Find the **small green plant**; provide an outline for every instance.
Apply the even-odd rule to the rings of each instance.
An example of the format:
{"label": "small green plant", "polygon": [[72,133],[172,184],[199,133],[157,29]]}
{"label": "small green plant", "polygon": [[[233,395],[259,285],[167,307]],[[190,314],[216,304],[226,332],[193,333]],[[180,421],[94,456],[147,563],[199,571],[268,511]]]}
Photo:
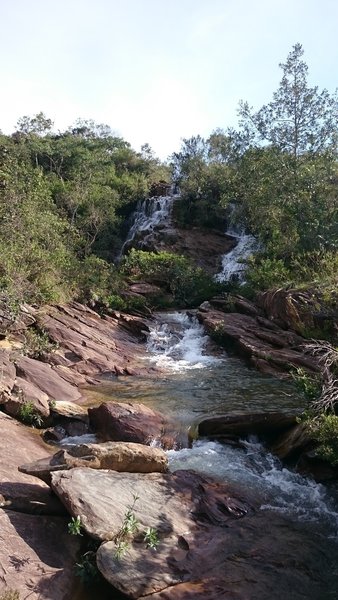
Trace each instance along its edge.
{"label": "small green plant", "polygon": [[25,339],[23,347],[23,353],[33,358],[37,358],[38,359],[45,354],[49,354],[54,351],[58,348],[58,344],[51,341],[47,332],[43,330],[28,328],[25,332]]}
{"label": "small green plant", "polygon": [[[133,502],[131,506],[129,506],[126,512],[120,529],[115,538],[116,547],[115,549],[114,556],[118,561],[125,555],[129,548],[131,539],[138,531],[141,525],[135,515],[134,510],[136,503],[139,499],[139,496],[133,494]],[[155,528],[148,527],[143,534],[143,540],[147,548],[156,550],[159,543],[158,533]]]}
{"label": "small green plant", "polygon": [[76,563],[75,568],[75,572],[77,577],[79,577],[84,584],[89,585],[98,582],[100,579],[100,574],[96,562],[96,552],[92,550],[89,550],[83,554],[82,553],[81,559]]}
{"label": "small green plant", "polygon": [[329,462],[333,466],[338,466],[338,416],[334,415],[327,415],[321,414],[320,416],[309,420],[306,422],[308,429],[312,436],[319,444],[315,452],[323,459]]}
{"label": "small green plant", "polygon": [[312,402],[318,399],[321,393],[322,385],[320,377],[317,375],[309,375],[303,368],[299,367],[292,372],[292,376],[295,382],[297,388],[305,397],[308,401]]}
{"label": "small green plant", "polygon": [[68,532],[72,535],[82,535],[81,530],[82,525],[80,516],[75,516],[77,517],[72,517],[71,521],[68,524]]}
{"label": "small green plant", "polygon": [[40,427],[43,423],[42,416],[37,413],[33,402],[27,400],[21,404],[18,415],[20,420],[24,423],[28,425]]}
{"label": "small green plant", "polygon": [[158,534],[156,529],[151,527],[148,527],[145,532],[144,537],[144,541],[146,545],[146,547],[152,549],[156,550],[159,543],[159,541]]}

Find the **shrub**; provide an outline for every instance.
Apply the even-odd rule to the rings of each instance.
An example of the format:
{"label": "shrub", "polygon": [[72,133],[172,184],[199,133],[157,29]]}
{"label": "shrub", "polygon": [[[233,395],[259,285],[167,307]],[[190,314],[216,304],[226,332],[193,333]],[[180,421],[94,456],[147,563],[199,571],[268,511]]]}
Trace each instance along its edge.
{"label": "shrub", "polygon": [[169,252],[148,252],[132,249],[128,256],[124,260],[122,266],[122,273],[136,281],[144,281],[155,284],[162,288],[167,293],[172,294],[176,302],[181,306],[195,306],[202,302],[222,289],[221,285],[214,282],[202,269],[195,266],[186,258]]}
{"label": "shrub", "polygon": [[318,456],[327,461],[333,466],[338,466],[338,416],[334,415],[326,415],[322,414],[314,419],[307,421],[307,426],[312,436],[319,444],[316,450]]}

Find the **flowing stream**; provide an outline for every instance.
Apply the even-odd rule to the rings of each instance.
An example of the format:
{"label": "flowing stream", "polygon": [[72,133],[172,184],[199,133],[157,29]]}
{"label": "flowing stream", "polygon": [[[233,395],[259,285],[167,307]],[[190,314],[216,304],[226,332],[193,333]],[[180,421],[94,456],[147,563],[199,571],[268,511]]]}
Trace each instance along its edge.
{"label": "flowing stream", "polygon": [[[303,401],[296,391],[293,384],[260,374],[246,366],[243,361],[215,347],[195,318],[183,312],[159,313],[148,338],[147,351],[144,360],[159,367],[161,371],[157,378],[123,377],[106,379],[100,386],[90,389],[91,404],[107,401],[141,402],[177,420],[177,428],[194,433],[196,423],[206,416],[235,412],[280,411],[299,411],[303,406]],[[236,486],[253,495],[259,502],[261,513],[278,515],[284,519],[282,528],[278,535],[290,540],[292,557],[305,549],[316,565],[313,548],[320,548],[324,558],[318,568],[325,584],[323,595],[295,594],[295,598],[337,599],[338,571],[332,567],[332,559],[338,561],[338,501],[337,490],[317,483],[284,467],[279,460],[272,456],[256,438],[243,440],[242,447],[235,447],[204,439],[195,440],[190,448],[167,451],[171,470],[190,469]]]}
{"label": "flowing stream", "polygon": [[[144,361],[159,368],[157,377],[107,377],[100,385],[87,390],[90,405],[98,404],[104,401],[139,402],[159,411],[176,421],[178,429],[194,438],[197,423],[205,417],[217,414],[270,411],[299,412],[305,405],[292,383],[261,374],[247,367],[242,360],[225,352],[214,345],[194,316],[185,312],[158,313],[149,335]],[[204,439],[196,439],[190,448],[169,451],[168,456],[171,470],[190,469],[229,483],[252,494],[259,502],[260,514],[278,514],[283,520],[277,539],[272,536],[271,545],[279,543],[281,537],[290,549],[291,561],[297,564],[299,554],[308,557],[308,570],[316,569],[323,582],[323,592],[313,591],[305,573],[300,569],[298,576],[298,588],[293,598],[308,600],[336,600],[338,595],[338,492],[335,486],[323,486],[284,467],[279,460],[272,456],[256,438],[243,440],[240,448]],[[170,224],[173,196],[147,200],[139,204],[130,230],[122,251],[141,233],[146,235],[165,222]],[[238,239],[235,249],[223,257],[222,270],[216,277],[218,281],[228,280],[235,275],[240,281],[244,280],[245,265],[241,262],[258,249],[257,239],[241,230],[231,229],[226,232]],[[275,575],[271,574],[272,588],[275,584]]]}

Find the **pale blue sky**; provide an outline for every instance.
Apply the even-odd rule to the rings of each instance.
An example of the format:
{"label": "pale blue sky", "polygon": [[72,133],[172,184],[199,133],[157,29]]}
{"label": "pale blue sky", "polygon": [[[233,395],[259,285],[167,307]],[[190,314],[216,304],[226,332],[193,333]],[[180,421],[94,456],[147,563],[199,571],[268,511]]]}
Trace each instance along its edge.
{"label": "pale blue sky", "polygon": [[277,63],[284,62],[294,43],[299,42],[303,45],[312,83],[333,92],[338,84],[338,4],[337,0],[60,0],[53,2],[42,0],[0,0],[1,50],[0,83],[0,129],[6,133],[12,131],[19,117],[43,111],[54,120],[56,129],[63,129],[80,117],[107,123],[137,149],[147,141],[162,159],[180,147],[180,139],[199,133],[206,136],[217,127],[236,126],[238,101],[243,98],[256,108],[269,101],[282,75]]}

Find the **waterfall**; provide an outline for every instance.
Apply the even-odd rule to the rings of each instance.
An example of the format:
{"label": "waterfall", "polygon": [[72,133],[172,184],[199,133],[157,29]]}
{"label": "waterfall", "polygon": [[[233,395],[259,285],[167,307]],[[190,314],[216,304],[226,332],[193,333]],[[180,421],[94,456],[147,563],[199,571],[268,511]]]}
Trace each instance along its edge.
{"label": "waterfall", "polygon": [[171,224],[171,216],[172,206],[176,196],[170,195],[166,196],[153,197],[138,202],[137,207],[132,217],[131,225],[126,239],[121,249],[119,258],[122,257],[126,249],[128,249],[138,234],[142,234],[147,235],[152,233],[155,229],[164,224],[167,226]]}
{"label": "waterfall", "polygon": [[[253,235],[246,233],[244,228],[231,224],[226,231],[226,234],[236,239],[236,246],[222,257],[222,270],[215,276],[215,280],[219,282],[224,282],[229,281],[234,277],[243,284],[244,282],[246,267],[245,261],[252,255],[256,253],[260,248],[259,242]],[[229,206],[230,212],[230,222],[232,220],[235,208],[233,204]]]}
{"label": "waterfall", "polygon": [[199,324],[196,318],[188,316],[186,313],[174,312],[168,313],[162,317],[159,314],[157,322],[150,330],[147,346],[151,362],[155,363],[158,367],[177,372],[195,369],[200,369],[216,363],[221,360],[207,353],[206,347],[210,338],[206,334],[203,326]]}

